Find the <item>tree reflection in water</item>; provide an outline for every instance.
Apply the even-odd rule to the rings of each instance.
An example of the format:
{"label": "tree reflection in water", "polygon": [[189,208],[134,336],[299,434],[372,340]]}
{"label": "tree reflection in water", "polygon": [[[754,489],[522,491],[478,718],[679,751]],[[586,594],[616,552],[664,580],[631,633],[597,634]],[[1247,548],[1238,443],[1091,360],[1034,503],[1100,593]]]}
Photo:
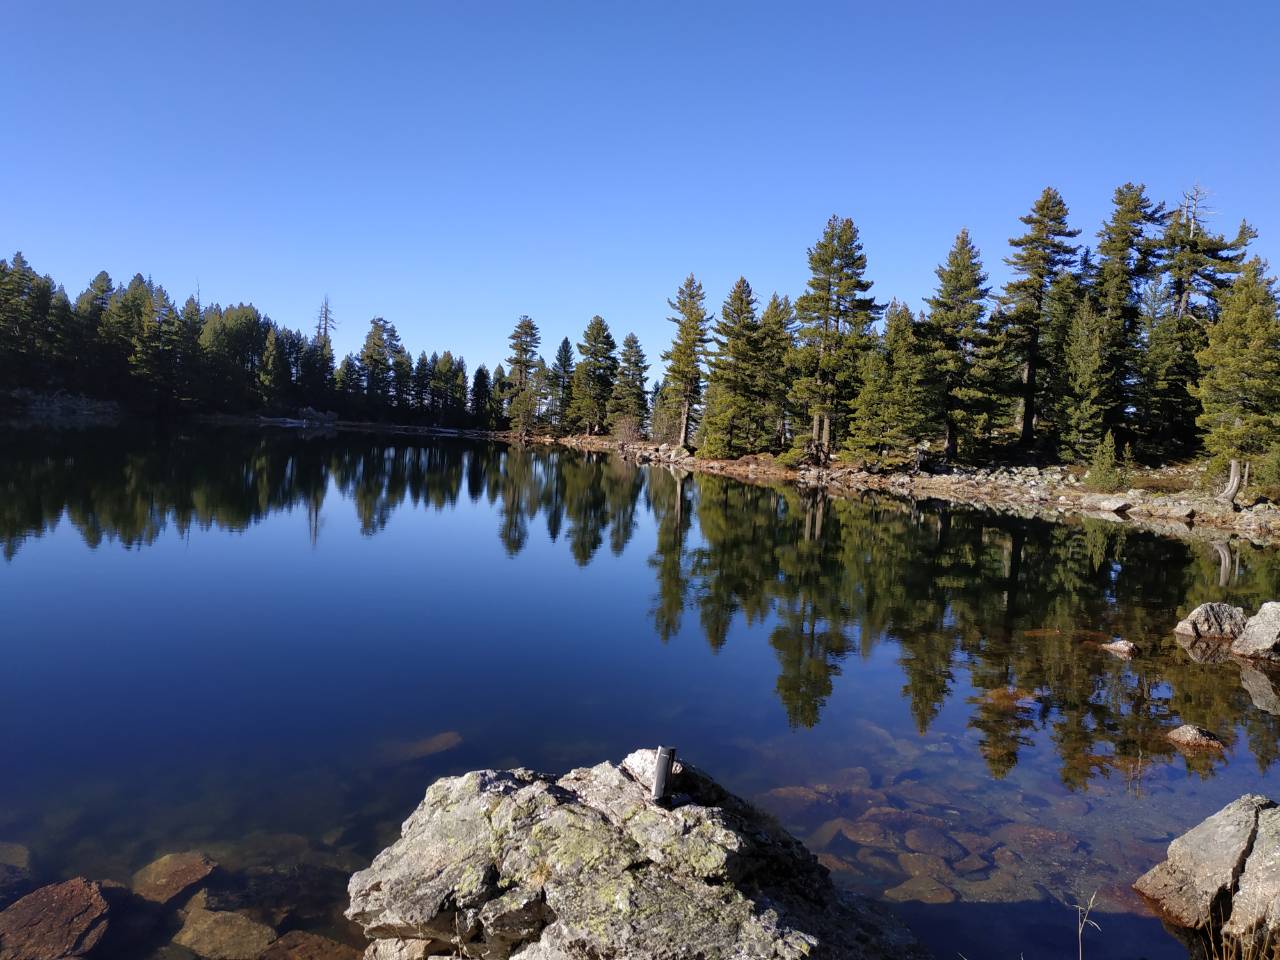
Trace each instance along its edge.
{"label": "tree reflection in water", "polygon": [[[1265,674],[1249,675],[1247,691],[1235,665],[1207,668],[1196,661],[1213,651],[1179,649],[1168,627],[1199,601],[1225,599],[1253,608],[1276,596],[1280,567],[1276,552],[1244,544],[1182,544],[1093,519],[1058,525],[1001,514],[873,497],[835,501],[797,489],[747,486],[724,478],[633,467],[611,457],[546,448],[445,440],[427,444],[355,434],[319,437],[226,429],[134,436],[112,431],[7,435],[0,443],[0,546],[11,561],[24,541],[70,522],[89,546],[145,547],[170,529],[244,530],[274,511],[304,509],[312,538],[322,537],[321,510],[332,489],[353,503],[364,535],[377,535],[402,505],[445,511],[464,498],[495,504],[500,542],[511,556],[524,550],[538,523],[584,567],[605,547],[617,556],[632,548],[638,529],[652,527],[653,628],[666,643],[693,614],[713,651],[729,642],[735,620],[767,625],[779,672],[775,688],[793,727],[815,726],[847,660],[893,643],[915,725],[925,733],[948,701],[962,695],[985,761],[995,776],[1006,775],[1032,737],[1046,733],[1056,750],[1062,782],[1079,789],[1098,777],[1135,778],[1144,765],[1174,758],[1165,732],[1182,721],[1212,728],[1237,747],[1241,738],[1263,772],[1276,760],[1280,718],[1256,706],[1279,705]],[[1096,648],[1114,636],[1138,642],[1142,654],[1130,664],[1111,659]],[[1189,757],[1189,769],[1209,777],[1220,757]]]}

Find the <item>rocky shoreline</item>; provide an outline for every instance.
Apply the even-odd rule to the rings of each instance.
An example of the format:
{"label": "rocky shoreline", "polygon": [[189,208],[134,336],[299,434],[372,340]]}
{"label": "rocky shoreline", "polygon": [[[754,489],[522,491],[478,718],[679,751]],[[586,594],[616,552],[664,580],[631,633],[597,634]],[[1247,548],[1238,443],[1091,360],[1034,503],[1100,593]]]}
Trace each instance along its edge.
{"label": "rocky shoreline", "polygon": [[[694,472],[720,475],[753,484],[785,483],[839,497],[854,497],[869,491],[918,500],[933,500],[1061,522],[1075,518],[1091,518],[1126,524],[1167,536],[1204,542],[1241,538],[1259,545],[1280,545],[1280,505],[1265,503],[1233,510],[1205,493],[1191,489],[1167,494],[1138,486],[1118,494],[1092,492],[1067,466],[977,468],[951,467],[945,472],[875,472],[848,465],[790,468],[767,454],[732,460],[700,459],[683,447],[639,442],[623,442],[607,436],[528,437],[494,434],[503,440],[556,445],[578,450],[613,453],[632,463],[662,465]],[[1148,471],[1135,478],[1138,482],[1166,480],[1173,471]]]}

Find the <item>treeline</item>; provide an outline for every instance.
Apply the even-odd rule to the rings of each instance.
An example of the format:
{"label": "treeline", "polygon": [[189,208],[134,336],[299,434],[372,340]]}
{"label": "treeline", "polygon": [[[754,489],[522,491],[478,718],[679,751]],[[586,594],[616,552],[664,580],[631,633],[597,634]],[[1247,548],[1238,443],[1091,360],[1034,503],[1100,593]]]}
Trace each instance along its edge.
{"label": "treeline", "polygon": [[1150,199],[1142,185],[1126,184],[1115,190],[1112,213],[1098,231],[1096,247],[1079,245],[1062,196],[1050,187],[1034,203],[1005,260],[1014,275],[999,293],[990,287],[981,254],[964,229],[936,271],[937,283],[923,310],[875,298],[859,233],[852,220],[833,216],[808,254],[810,279],[796,300],[774,293],[762,304],[746,279],[738,279],[715,316],[697,279],[690,274],[669,303],[676,328],[658,383],[649,389],[649,360],[633,333],[619,345],[602,317],[592,317],[576,347],[565,337],[547,364],[538,326],[526,315],[514,326],[505,367],[478,367],[469,379],[465,362],[448,351],[413,357],[390,322],[375,317],[360,351],[335,364],[327,299],[310,334],[278,326],[251,305],[203,306],[193,296],[179,310],[162,288],[139,275],[121,288],[102,272],[73,303],[60,286],[34,272],[20,255],[0,264],[0,372],[4,383],[44,389],[52,386],[166,408],[195,405],[236,410],[312,407],[365,418],[511,428],[521,431],[612,433],[696,447],[700,455],[719,458],[766,452],[819,463],[832,457],[894,463],[931,453],[952,458],[1028,455],[1085,461],[1128,455],[1150,462],[1207,451],[1233,465],[1265,456],[1280,465],[1280,329],[1275,291],[1265,263],[1247,253],[1256,232],[1245,222],[1229,237],[1211,230],[1199,187],[1171,209]]}

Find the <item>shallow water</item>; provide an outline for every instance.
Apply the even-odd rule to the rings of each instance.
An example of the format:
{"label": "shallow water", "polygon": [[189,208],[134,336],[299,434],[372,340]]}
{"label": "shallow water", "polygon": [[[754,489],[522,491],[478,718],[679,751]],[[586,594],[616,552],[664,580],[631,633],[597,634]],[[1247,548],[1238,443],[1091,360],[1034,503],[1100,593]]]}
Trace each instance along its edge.
{"label": "shallow water", "polygon": [[[287,868],[294,883],[275,921],[350,937],[339,918],[343,877],[389,841],[433,778],[474,768],[523,765],[557,772],[663,742],[770,810],[820,854],[841,883],[893,902],[940,958],[1057,957],[1076,953],[1076,904],[1098,895],[1086,957],[1186,956],[1127,889],[1175,836],[1244,791],[1272,792],[1280,706],[1266,678],[1229,663],[1199,663],[1168,630],[1195,603],[1224,598],[1251,608],[1280,594],[1278,555],[1247,546],[1188,545],[1092,520],[1067,525],[881,498],[839,501],[563,451],[463,442],[193,429],[168,433],[80,432],[0,435],[0,599],[4,677],[0,711],[0,841],[29,846],[40,881],[75,875],[122,880],[163,852],[199,847],[234,872]],[[1184,720],[1212,728],[1230,743],[1224,757],[1186,760],[1163,737]],[[1115,636],[1136,642],[1141,655],[1125,664],[1097,647]]]}

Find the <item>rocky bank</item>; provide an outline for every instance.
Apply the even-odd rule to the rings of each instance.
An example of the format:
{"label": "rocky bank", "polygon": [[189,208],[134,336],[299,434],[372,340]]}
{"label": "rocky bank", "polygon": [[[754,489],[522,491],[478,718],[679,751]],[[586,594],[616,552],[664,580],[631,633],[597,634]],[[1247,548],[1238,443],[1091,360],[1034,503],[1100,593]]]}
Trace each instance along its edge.
{"label": "rocky bank", "polygon": [[[561,445],[576,449],[615,453],[632,463],[660,464],[695,472],[729,476],[748,483],[791,483],[806,489],[821,489],[834,496],[854,496],[869,490],[913,499],[929,499],[1059,521],[1080,516],[1122,522],[1168,536],[1214,542],[1234,535],[1259,544],[1280,544],[1280,505],[1265,503],[1233,509],[1196,489],[1170,493],[1138,487],[1114,495],[1091,491],[1077,474],[1066,467],[1007,466],[986,468],[948,466],[911,472],[870,470],[837,463],[822,467],[789,468],[770,455],[755,455],[733,460],[701,459],[683,447],[642,442],[627,443],[608,436],[574,436],[561,438],[533,437],[528,441]],[[1174,478],[1175,470],[1145,472],[1138,482],[1162,482]]]}
{"label": "rocky bank", "polygon": [[574,770],[558,778],[525,769],[478,771],[437,781],[403,826],[402,837],[351,878],[349,916],[375,941],[365,956],[370,960],[440,956],[527,960],[739,960],[799,958],[858,960],[924,957],[913,936],[882,907],[840,892],[814,856],[775,822],[687,764],[674,777],[669,804],[650,800],[654,751],[641,750],[616,763]]}

